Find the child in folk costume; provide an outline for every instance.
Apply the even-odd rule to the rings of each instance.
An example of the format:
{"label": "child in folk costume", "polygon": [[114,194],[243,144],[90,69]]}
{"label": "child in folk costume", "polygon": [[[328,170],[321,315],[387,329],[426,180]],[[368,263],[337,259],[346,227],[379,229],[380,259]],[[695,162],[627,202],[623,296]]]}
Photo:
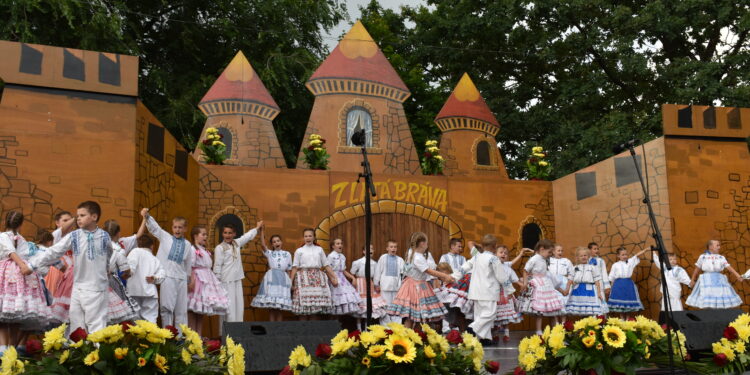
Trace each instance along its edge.
{"label": "child in folk costume", "polygon": [[[57,243],[63,236],[75,228],[75,221],[69,211],[60,211],[55,214],[54,217],[56,228],[52,233],[53,239],[53,244]],[[51,267],[45,279],[45,283],[50,294],[53,296],[63,277],[63,271],[62,271],[55,267]]]}
{"label": "child in folk costume", "polygon": [[[131,273],[127,259],[127,255],[131,250],[137,246],[137,238],[145,232],[145,225],[143,221],[137,233],[128,237],[120,238],[120,225],[114,220],[110,219],[105,222],[102,228],[109,234],[111,240],[113,252],[111,262],[114,268],[114,272],[109,276],[110,290],[110,304],[108,318],[108,322],[117,323],[124,321],[136,319],[138,315],[139,308],[134,300],[128,296],[125,284]],[[123,264],[124,268],[117,267],[118,264]],[[112,293],[118,297],[113,299]]]}
{"label": "child in folk costume", "polygon": [[162,326],[172,326],[177,327],[181,324],[187,324],[187,294],[188,285],[192,283],[192,266],[194,255],[190,243],[184,236],[186,230],[187,220],[182,217],[175,217],[172,221],[172,235],[162,229],[153,217],[149,215],[149,208],[143,208],[140,213],[146,222],[146,228],[159,242],[159,247],[156,255],[165,271],[165,278],[160,287],[160,313]]}
{"label": "child in folk costume", "polygon": [[463,244],[461,239],[457,238],[451,238],[449,245],[450,251],[447,253],[442,255],[438,263],[448,263],[453,270],[459,270],[466,261],[465,257],[461,255],[463,248]]}
{"label": "child in folk costume", "polygon": [[0,351],[5,351],[6,347],[16,345],[21,337],[20,330],[21,324],[36,324],[41,327],[48,322],[49,308],[38,275],[32,273],[23,257],[28,257],[29,249],[28,242],[18,233],[24,221],[24,215],[18,211],[10,211],[6,214],[5,223],[5,232],[0,233],[0,276],[0,324]]}
{"label": "child in folk costume", "polygon": [[[102,211],[99,204],[92,201],[87,201],[80,204],[77,209],[77,223],[79,228],[66,236],[39,256],[32,259],[29,263],[35,269],[55,262],[71,248],[73,252],[72,261],[73,282],[70,303],[69,318],[71,331],[80,327],[91,333],[106,327],[109,302],[109,275],[114,269],[111,259],[113,251],[109,234],[96,226]],[[122,268],[128,267],[127,264],[116,264]]]}
{"label": "child in folk costume", "polygon": [[304,245],[296,250],[294,254],[291,273],[292,285],[292,312],[300,316],[300,320],[319,320],[319,314],[328,314],[332,310],[333,302],[328,282],[334,287],[338,285],[338,279],[336,275],[328,264],[325,253],[321,247],[315,244],[315,233],[313,229],[307,227],[303,232]]}
{"label": "child in folk costume", "polygon": [[426,235],[420,231],[412,234],[410,243],[413,250],[407,258],[404,272],[406,277],[393,301],[387,308],[387,314],[406,318],[404,325],[409,328],[414,327],[415,323],[426,323],[440,320],[448,312],[435,295],[432,288],[427,281],[428,275],[441,279],[444,283],[450,283],[455,281],[451,276],[431,269],[427,259],[428,240]]}
{"label": "child in folk costume", "polygon": [[261,232],[261,241],[263,245],[263,253],[267,260],[270,269],[265,274],[259,287],[258,291],[251,304],[252,307],[269,309],[269,321],[283,321],[282,311],[291,311],[292,307],[291,290],[292,282],[289,274],[292,268],[292,257],[290,253],[282,249],[283,244],[281,236],[277,235],[272,235],[270,239],[272,249],[268,248],[265,243],[264,231]]}
{"label": "child in folk costume", "polygon": [[[705,253],[701,254],[696,263],[696,268],[691,278],[690,286],[694,289],[685,302],[689,306],[705,309],[710,308],[714,309],[735,307],[742,304],[742,300],[735,291],[722,271],[726,269],[738,279],[742,281],[742,277],[730,266],[725,257],[719,254],[721,245],[719,241],[715,240],[709,240],[707,244],[708,249]],[[698,277],[698,273],[704,272]],[[697,283],[694,281],[698,278]]]}
{"label": "child in folk costume", "polygon": [[226,291],[220,281],[212,271],[212,262],[211,255],[205,248],[208,236],[205,228],[201,226],[195,226],[191,231],[191,237],[194,243],[192,250],[194,254],[192,269],[192,283],[188,289],[188,317],[189,327],[201,334],[203,326],[203,316],[223,315],[226,314],[230,303]]}
{"label": "child in folk costume", "polygon": [[568,295],[566,306],[566,312],[571,315],[587,316],[594,315],[605,315],[608,311],[607,305],[605,301],[601,275],[598,267],[589,263],[591,251],[587,248],[579,246],[576,250],[577,265],[573,269],[573,273],[568,281],[566,288]]}
{"label": "child in folk costume", "polygon": [[[351,270],[351,274],[355,276],[355,287],[360,296],[360,310],[356,317],[360,320],[366,317],[366,312],[367,280],[365,274],[366,258],[364,256],[352,262]],[[385,310],[388,304],[378,291],[372,280],[377,270],[377,262],[371,258],[370,261],[371,290],[372,310],[372,318],[379,319],[386,315]],[[373,249],[373,245],[370,245],[370,255],[372,258]],[[364,246],[361,253],[365,254]]]}
{"label": "child in folk costume", "polygon": [[[386,253],[379,258],[376,270],[374,274],[374,284],[379,290],[387,305],[390,305],[398,292],[402,283],[403,269],[405,264],[404,259],[397,255],[398,249],[397,243],[393,240],[387,240]],[[391,316],[386,314],[381,319],[381,324],[386,324],[389,322],[394,321]],[[396,319],[400,322],[400,318]]]}
{"label": "child in folk costume", "polygon": [[640,261],[639,257],[650,249],[646,248],[636,253],[633,257],[628,257],[628,250],[620,246],[617,250],[618,261],[612,265],[609,275],[609,279],[612,283],[612,287],[608,303],[608,307],[610,311],[624,313],[622,319],[627,318],[628,313],[643,310],[643,306],[640,300],[637,287],[632,279],[633,271]]}
{"label": "child in folk costume", "polygon": [[242,281],[245,277],[242,261],[242,257],[241,248],[256,237],[259,230],[262,230],[263,225],[263,221],[259,220],[255,227],[236,239],[235,238],[237,230],[232,224],[225,224],[221,227],[223,242],[216,246],[214,252],[214,260],[213,271],[219,279],[227,292],[229,299],[229,307],[226,315],[220,315],[220,327],[223,326],[223,321],[232,322],[240,322],[244,320],[244,298],[242,285]]}
{"label": "child in folk costume", "polygon": [[358,292],[352,285],[349,280],[354,281],[354,276],[347,271],[346,258],[342,253],[343,249],[343,243],[342,239],[338,238],[332,241],[331,246],[331,251],[327,258],[328,264],[337,276],[338,281],[338,285],[331,290],[333,302],[333,307],[331,313],[335,315],[355,315],[359,313],[359,305],[361,300]]}
{"label": "child in folk costume", "polygon": [[[468,293],[470,285],[472,271],[470,270],[462,274],[464,275],[454,283],[446,286],[446,291],[444,301],[449,304],[449,309],[456,309],[454,315],[454,319],[460,330],[464,331],[467,327],[466,323],[466,319],[472,319],[473,311],[472,301],[468,297]],[[479,253],[475,246],[473,241],[468,241],[467,246],[470,250],[472,257]],[[461,267],[454,267],[454,273],[460,272]]]}
{"label": "child in folk costume", "polygon": [[139,315],[145,320],[156,323],[158,315],[158,296],[156,284],[160,284],[164,281],[165,273],[160,261],[153,255],[153,246],[154,242],[151,236],[146,234],[137,238],[137,247],[130,251],[127,257],[131,273],[127,287],[128,295],[136,301],[139,308]]}
{"label": "child in folk costume", "polygon": [[[510,341],[509,332],[509,324],[522,322],[522,315],[518,312],[516,300],[513,293],[515,292],[514,283],[520,289],[522,286],[518,277],[513,269],[513,265],[520,260],[525,251],[521,250],[517,256],[512,261],[508,261],[509,251],[505,245],[498,245],[496,255],[502,263],[508,277],[505,283],[501,284],[501,290],[498,301],[497,314],[495,321],[495,328],[503,329],[503,341],[506,342]],[[493,335],[493,341],[495,341],[495,335]]]}
{"label": "child in folk costume", "polygon": [[[665,270],[664,274],[666,279],[669,296],[669,300],[671,311],[683,311],[683,308],[681,300],[682,292],[682,288],[680,284],[690,285],[691,281],[685,269],[678,265],[677,256],[673,253],[667,253],[668,259],[672,268],[671,270]],[[652,248],[653,263],[659,270],[661,267],[660,259],[656,249]],[[665,303],[664,296],[663,296],[660,304],[663,312],[665,309]]]}
{"label": "child in folk costume", "polygon": [[535,247],[535,255],[528,260],[524,268],[522,287],[522,295],[519,300],[520,310],[522,313],[536,316],[536,334],[542,334],[542,321],[543,317],[555,317],[563,314],[564,302],[562,296],[555,288],[555,284],[549,275],[548,266],[548,259],[555,244],[548,240],[540,240]]}
{"label": "child in folk costume", "polygon": [[482,238],[482,252],[465,263],[461,268],[462,272],[473,270],[471,283],[468,296],[473,302],[473,314],[474,320],[469,326],[469,330],[476,334],[483,345],[492,345],[492,331],[497,315],[498,300],[504,284],[508,281],[509,277],[502,262],[496,255],[497,241],[494,235],[488,234]]}
{"label": "child in folk costume", "polygon": [[[435,294],[448,311],[448,312],[442,321],[442,333],[448,333],[451,329],[451,325],[456,326],[460,316],[463,317],[459,309],[455,308],[451,308],[448,302],[449,298],[448,288],[454,284],[446,284],[441,281],[437,280],[433,280],[433,284],[437,281],[441,284],[433,290]],[[445,262],[441,262],[437,264],[436,270],[443,273],[451,275],[455,272],[449,263]]]}
{"label": "child in folk costume", "polygon": [[599,273],[601,274],[602,282],[603,287],[605,296],[609,294],[611,287],[611,282],[608,277],[608,274],[606,262],[603,258],[599,256],[600,252],[600,246],[595,242],[590,242],[587,247],[590,251],[590,256],[589,263],[599,268]]}

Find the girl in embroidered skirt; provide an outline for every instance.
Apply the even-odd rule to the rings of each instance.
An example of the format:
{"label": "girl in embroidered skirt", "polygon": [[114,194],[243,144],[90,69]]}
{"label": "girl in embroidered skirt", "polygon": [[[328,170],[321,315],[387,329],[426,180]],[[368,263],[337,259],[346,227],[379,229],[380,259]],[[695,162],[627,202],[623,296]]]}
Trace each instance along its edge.
{"label": "girl in embroidered skirt", "polygon": [[[496,256],[502,261],[509,278],[501,287],[501,293],[498,301],[497,316],[495,322],[496,331],[503,330],[503,341],[506,342],[510,341],[509,332],[509,325],[513,323],[518,323],[522,321],[522,315],[518,312],[516,299],[513,293],[515,292],[514,283],[521,289],[522,286],[516,273],[513,269],[513,265],[520,260],[525,251],[522,249],[516,257],[512,261],[508,261],[509,251],[507,247],[501,244],[496,251]],[[495,339],[493,333],[493,341],[500,341]]]}
{"label": "girl in embroidered skirt", "polygon": [[269,309],[269,321],[282,321],[282,311],[288,311],[292,310],[291,288],[292,283],[289,274],[292,268],[292,257],[290,253],[282,249],[283,244],[281,236],[277,235],[272,235],[270,239],[272,250],[266,247],[264,231],[261,234],[261,242],[263,245],[263,254],[267,258],[269,269],[265,274],[257,293],[251,304],[252,307]]}
{"label": "girl in embroidered skirt", "polygon": [[292,312],[300,316],[300,320],[318,320],[321,314],[327,314],[331,312],[333,303],[328,283],[338,287],[338,279],[336,275],[328,264],[325,253],[322,248],[314,243],[315,239],[314,229],[306,228],[303,232],[304,245],[296,250],[294,254],[291,273],[292,287]]}
{"label": "girl in embroidered skirt", "polygon": [[568,292],[568,297],[566,305],[566,312],[571,315],[587,316],[594,315],[605,315],[608,311],[607,305],[605,301],[601,275],[597,266],[589,263],[591,251],[585,247],[578,247],[576,250],[576,257],[578,264],[573,268],[573,272],[570,279],[567,283],[566,288]]}
{"label": "girl in embroidered skirt", "polygon": [[409,328],[413,328],[416,323],[427,323],[441,320],[447,311],[435,295],[433,289],[426,280],[428,275],[439,278],[447,284],[455,281],[450,275],[430,269],[425,254],[428,248],[428,240],[426,235],[420,231],[412,234],[410,242],[412,250],[407,258],[405,266],[405,278],[392,304],[387,307],[387,314],[406,318],[404,325]]}
{"label": "girl in embroidered skirt", "polygon": [[[54,239],[52,233],[44,229],[40,229],[37,233],[34,242],[29,241],[27,255],[22,258],[26,261],[43,252],[49,247],[53,245]],[[35,273],[39,278],[47,306],[52,306],[52,296],[45,284],[45,278],[50,270],[60,266],[61,262],[56,262],[53,267],[47,266],[38,268]],[[22,334],[20,338],[19,345],[25,343],[27,338],[30,333],[41,333],[45,331],[46,325],[40,325],[37,321],[22,323],[21,328]],[[46,324],[49,325],[49,319]]]}
{"label": "girl in embroidered skirt", "polygon": [[130,271],[127,259],[127,254],[136,247],[137,237],[141,235],[145,232],[145,225],[143,222],[137,234],[127,237],[120,238],[120,225],[114,220],[110,219],[105,222],[102,229],[106,231],[110,237],[113,251],[110,263],[114,266],[115,272],[109,274],[110,293],[109,294],[109,305],[110,303],[108,318],[109,323],[116,323],[133,320],[139,317],[139,308],[136,302],[128,296],[125,286],[125,282],[130,276]]}
{"label": "girl in embroidered skirt", "polygon": [[[473,317],[473,302],[467,298],[472,274],[470,270],[454,283],[447,284],[442,292],[443,294],[440,298],[443,302],[448,304],[448,308],[451,313],[453,319],[454,325],[458,327],[460,331],[465,331],[468,326],[467,319],[471,320]],[[473,241],[467,241],[467,247],[472,257],[479,252]]]}
{"label": "girl in embroidered skirt", "polygon": [[[550,275],[555,283],[555,288],[566,290],[568,286],[568,281],[572,278],[573,268],[572,262],[566,257],[564,257],[564,250],[562,246],[558,244],[555,244],[552,255],[549,259],[549,263],[548,270],[550,271]],[[555,317],[555,323],[565,323],[565,315]],[[563,296],[564,305],[567,301],[568,296]]]}
{"label": "girl in embroidered skirt", "polygon": [[[715,309],[736,307],[742,304],[742,300],[735,291],[722,271],[726,269],[739,280],[742,280],[741,276],[730,266],[725,257],[719,254],[721,245],[719,241],[715,240],[709,240],[707,244],[707,251],[699,257],[696,263],[696,268],[693,273],[690,284],[693,290],[685,302],[689,306],[705,309],[708,308]],[[703,272],[699,278],[698,273]],[[697,283],[695,281],[697,276],[698,278]]]}
{"label": "girl in embroidered skirt", "polygon": [[550,277],[548,269],[548,259],[555,244],[548,240],[540,240],[535,247],[535,255],[528,260],[524,268],[521,297],[519,298],[520,312],[522,313],[536,316],[536,333],[542,335],[542,323],[543,317],[555,317],[564,314],[564,304],[562,296],[555,288],[553,280]]}
{"label": "girl in embroidered skirt", "polygon": [[629,258],[627,250],[623,247],[619,247],[616,252],[619,260],[612,265],[609,275],[609,279],[612,284],[610,296],[608,302],[609,311],[622,313],[622,319],[626,319],[631,312],[643,310],[643,306],[640,300],[637,287],[632,279],[633,271],[640,261],[639,257],[644,253],[650,249],[647,247]]}
{"label": "girl in embroidered skirt", "polygon": [[29,249],[28,244],[19,233],[20,228],[24,220],[23,213],[16,211],[8,211],[5,220],[5,232],[0,233],[0,276],[0,352],[4,351],[9,346],[17,344],[20,338],[20,324],[36,324],[43,327],[48,321],[49,309],[37,274],[32,274],[32,270],[22,258],[28,255]]}
{"label": "girl in embroidered skirt", "polygon": [[193,242],[193,247],[192,249],[195,253],[192,266],[192,285],[189,285],[188,292],[188,324],[191,329],[195,330],[198,334],[202,334],[203,320],[204,316],[222,315],[226,314],[229,304],[228,294],[217,277],[212,271],[212,262],[211,254],[205,248],[207,241],[207,232],[205,228],[201,226],[194,226],[191,231],[191,235]]}
{"label": "girl in embroidered skirt", "polygon": [[360,295],[352,285],[349,280],[354,281],[354,276],[347,271],[346,257],[342,254],[343,248],[343,243],[342,239],[338,238],[332,241],[331,247],[331,251],[327,258],[328,264],[337,276],[338,285],[331,288],[333,306],[331,314],[336,315],[357,315],[359,311]]}
{"label": "girl in embroidered skirt", "polygon": [[[360,308],[359,313],[355,315],[358,319],[358,327],[365,323],[362,319],[366,318],[366,296],[367,280],[365,276],[365,268],[366,260],[364,256],[352,262],[351,270],[351,274],[355,276],[355,286],[360,296]],[[370,262],[371,281],[370,283],[372,303],[372,319],[379,319],[385,315],[385,310],[388,304],[381,295],[378,288],[374,285],[373,279],[377,270],[377,262],[372,257],[373,249],[373,245],[370,245],[370,253],[371,257]],[[365,254],[363,246],[362,253]]]}

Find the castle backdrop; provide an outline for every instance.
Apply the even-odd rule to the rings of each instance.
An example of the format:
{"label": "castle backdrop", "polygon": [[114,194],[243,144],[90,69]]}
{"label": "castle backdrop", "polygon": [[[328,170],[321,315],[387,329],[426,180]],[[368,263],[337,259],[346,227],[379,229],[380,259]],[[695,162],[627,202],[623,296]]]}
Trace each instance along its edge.
{"label": "castle backdrop", "polygon": [[[240,51],[197,106],[207,115],[206,127],[217,127],[227,143],[227,165],[203,165],[199,150],[190,155],[138,98],[138,61],[137,57],[57,47],[0,41],[0,77],[6,84],[0,98],[0,214],[21,209],[29,219],[21,232],[31,238],[38,228],[53,228],[52,216],[59,210],[73,210],[80,201],[92,199],[102,203],[104,219],[118,219],[126,236],[140,224],[139,209],[147,206],[163,226],[176,214],[208,228],[211,249],[218,241],[217,225],[228,220],[248,229],[263,218],[268,234],[281,234],[286,249],[293,251],[301,242],[302,228],[314,227],[322,246],[335,237],[343,237],[349,262],[361,256],[364,239],[363,184],[356,183],[362,155],[348,140],[357,123],[363,124],[368,134],[368,150],[379,195],[373,203],[376,257],[382,253],[386,239],[396,239],[403,253],[413,230],[428,233],[432,252],[445,252],[449,238],[477,239],[490,232],[511,248],[531,247],[538,239],[549,238],[562,244],[571,259],[575,247],[598,241],[609,264],[616,260],[612,250],[621,245],[635,251],[651,244],[650,227],[630,155],[620,154],[554,181],[521,181],[509,179],[494,138],[501,126],[467,74],[460,79],[435,121],[442,132],[440,147],[446,159],[445,176],[423,176],[402,105],[411,93],[361,24],[356,24],[306,83],[316,100],[305,131],[326,137],[331,159],[329,171],[307,170],[300,159],[296,169],[287,169],[271,122],[281,110]],[[740,272],[747,270],[750,251],[750,156],[745,140],[750,134],[750,109],[666,104],[662,106],[664,135],[638,149],[640,164],[648,170],[650,192],[667,247],[680,254],[680,263],[689,270],[709,238],[719,239],[730,263]],[[266,267],[258,239],[242,250],[245,267],[246,320],[266,320],[266,312],[249,307]],[[658,314],[658,276],[650,261],[642,261],[635,274],[649,317]],[[742,284],[734,284],[745,301],[749,290]],[[216,320],[209,321],[209,335],[216,333]]]}

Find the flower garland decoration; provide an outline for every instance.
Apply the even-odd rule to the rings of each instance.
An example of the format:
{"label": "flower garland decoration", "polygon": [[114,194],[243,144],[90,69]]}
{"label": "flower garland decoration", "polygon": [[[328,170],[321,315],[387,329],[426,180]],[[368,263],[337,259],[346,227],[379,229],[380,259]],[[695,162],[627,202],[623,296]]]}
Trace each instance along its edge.
{"label": "flower garland decoration", "polygon": [[551,173],[552,167],[549,162],[545,160],[547,153],[541,146],[533,146],[531,154],[526,162],[529,180],[545,180],[549,178]]}
{"label": "flower garland decoration", "polygon": [[405,327],[398,323],[390,323],[386,325],[372,325],[365,332],[341,330],[329,343],[317,346],[314,357],[301,346],[296,347],[290,354],[288,365],[281,371],[281,375],[346,374],[366,373],[371,374],[441,374],[450,373],[473,374],[493,374],[499,371],[499,363],[492,361],[483,362],[484,352],[481,344],[472,334],[453,331],[446,338],[424,323],[419,332]]}
{"label": "flower garland decoration", "polygon": [[223,165],[223,163],[226,159],[226,146],[222,141],[223,135],[219,133],[217,129],[213,127],[206,128],[205,138],[199,145],[199,146],[203,153],[203,158],[205,163],[210,164]]}
{"label": "flower garland decoration", "polygon": [[317,134],[311,134],[309,137],[309,147],[303,148],[304,160],[305,164],[311,169],[322,170],[328,169],[329,158],[330,156],[327,151],[325,146],[326,140]]}
{"label": "flower garland decoration", "polygon": [[72,333],[70,340],[65,337],[66,323],[46,332],[41,343],[33,339],[28,340],[26,354],[30,357],[21,359],[13,346],[5,351],[1,359],[0,375],[30,374],[66,374],[75,373],[98,374],[128,373],[143,374],[173,374],[245,375],[245,350],[228,336],[224,347],[210,341],[204,344],[199,334],[185,325],[180,325],[183,335],[179,340],[176,336],[177,329],[173,327],[161,328],[155,324],[144,320],[137,320],[135,324],[129,323],[111,325],[90,334],[79,328]]}
{"label": "flower garland decoration", "polygon": [[440,154],[440,150],[438,147],[438,142],[435,140],[429,140],[425,142],[425,150],[421,164],[423,174],[428,175],[440,175],[443,173],[444,163],[444,159]]}

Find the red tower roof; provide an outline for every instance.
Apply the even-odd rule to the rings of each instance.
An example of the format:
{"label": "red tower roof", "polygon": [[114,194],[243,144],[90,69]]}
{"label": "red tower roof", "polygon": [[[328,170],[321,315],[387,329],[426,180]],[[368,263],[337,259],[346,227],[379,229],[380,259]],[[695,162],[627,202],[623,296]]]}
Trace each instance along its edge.
{"label": "red tower roof", "polygon": [[332,52],[313,74],[308,82],[312,82],[316,80],[335,78],[361,80],[381,84],[408,93],[408,89],[362,24],[357,21]]}
{"label": "red tower roof", "polygon": [[480,93],[468,75],[465,72],[435,119],[436,122],[442,119],[457,117],[467,118],[481,121],[499,128],[499,123],[485,102]]}
{"label": "red tower roof", "polygon": [[200,101],[199,105],[211,102],[224,101],[229,101],[252,102],[264,105],[272,108],[278,111],[279,107],[270,94],[242,52],[239,51],[205,95]]}

